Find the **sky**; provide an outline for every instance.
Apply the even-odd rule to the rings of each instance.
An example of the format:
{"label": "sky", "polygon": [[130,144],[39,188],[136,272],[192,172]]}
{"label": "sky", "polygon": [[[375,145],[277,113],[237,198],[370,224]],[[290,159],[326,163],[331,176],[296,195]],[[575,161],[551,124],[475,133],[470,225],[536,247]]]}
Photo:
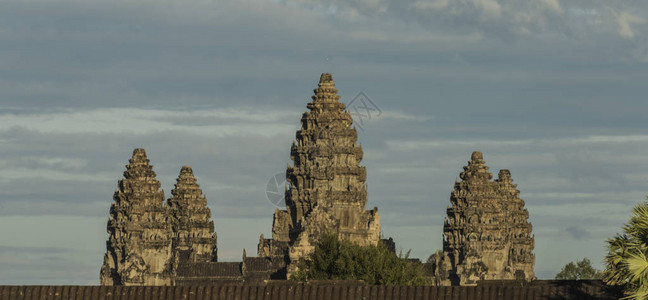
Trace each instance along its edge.
{"label": "sky", "polygon": [[368,175],[369,207],[379,207],[383,236],[395,238],[398,248],[424,260],[442,246],[443,219],[453,185],[473,151],[480,150],[495,177],[499,169],[509,169],[526,203],[535,236],[536,276],[550,280],[566,263],[587,257],[601,270],[606,239],[615,235],[627,220],[633,206],[644,201],[648,190],[648,99],[648,2],[635,0],[379,0],[324,1],[320,0],[136,0],[2,0],[0,12],[0,284],[97,284],[108,235],[105,227],[113,194],[134,148],[144,147],[168,198],[182,165],[191,165],[207,199],[218,236],[219,260],[240,261],[243,249],[255,254],[260,233],[270,237],[274,206],[265,195],[268,180],[285,171],[300,119],[322,72],[332,73],[343,102],[349,103],[359,95],[376,110],[355,116]]}

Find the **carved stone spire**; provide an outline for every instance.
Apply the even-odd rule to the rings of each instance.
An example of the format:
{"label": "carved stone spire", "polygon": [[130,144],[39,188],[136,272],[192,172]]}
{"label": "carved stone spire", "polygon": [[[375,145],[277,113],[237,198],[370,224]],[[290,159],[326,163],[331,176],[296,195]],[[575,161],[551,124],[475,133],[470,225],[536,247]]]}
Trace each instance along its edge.
{"label": "carved stone spire", "polygon": [[[308,110],[302,116],[301,122],[302,128],[296,132],[296,139],[291,148],[291,158],[293,165],[287,167],[286,175],[289,188],[285,197],[287,210],[277,210],[274,217],[273,228],[273,238],[278,242],[284,242],[290,245],[290,260],[294,261],[309,253],[323,232],[337,232],[341,238],[350,240],[363,245],[377,244],[379,240],[380,225],[377,209],[365,210],[367,201],[366,176],[366,169],[359,164],[362,159],[362,149],[357,143],[357,131],[351,127],[353,120],[338,96],[331,74],[323,73],[311,101],[307,106]],[[259,246],[260,253],[275,253],[276,251]]]}
{"label": "carved stone spire", "polygon": [[532,226],[527,222],[528,213],[524,208],[524,201],[519,198],[519,192],[513,183],[508,169],[500,171],[498,180],[491,181],[492,176],[484,162],[481,152],[475,151],[464,170],[460,175],[461,181],[456,183],[450,199],[452,206],[447,209],[447,215],[444,226],[444,238],[443,259],[438,262],[437,273],[447,275],[445,284],[462,285],[475,284],[478,280],[491,279],[525,279],[529,280],[533,278],[533,240],[530,236]]}
{"label": "carved stone spire", "polygon": [[183,166],[181,170],[174,189],[171,191],[172,197],[168,199],[167,206],[173,233],[173,250],[191,250],[191,259],[195,262],[205,262],[216,261],[217,257],[217,237],[214,231],[214,224],[211,220],[211,212],[207,205],[206,198],[202,195],[202,191],[196,181],[191,167],[187,166]]}
{"label": "carved stone spire", "polygon": [[534,278],[534,270],[535,256],[533,252],[534,248],[534,238],[532,234],[532,225],[528,220],[529,214],[525,206],[524,200],[519,197],[520,191],[516,189],[517,185],[514,183],[509,170],[504,169],[499,171],[497,182],[503,197],[503,207],[508,213],[508,233],[511,246],[509,252],[508,263],[516,278],[529,280]]}
{"label": "carved stone spire", "polygon": [[313,101],[306,106],[312,110],[318,107],[326,107],[325,103],[329,105],[334,104],[330,107],[334,108],[337,106],[336,104],[341,97],[337,94],[338,90],[335,88],[335,84],[332,77],[331,73],[322,73],[317,87],[314,91],[314,95],[311,97]]}
{"label": "carved stone spire", "polygon": [[460,178],[464,181],[479,182],[483,183],[488,181],[492,179],[492,175],[489,171],[489,167],[485,166],[482,153],[478,151],[474,151],[471,156],[471,160],[469,161],[467,166],[464,167],[464,171],[460,174]]}
{"label": "carved stone spire", "polygon": [[107,242],[107,252],[104,258],[100,279],[102,285],[163,285],[169,283],[169,264],[171,248],[171,236],[170,229],[166,221],[166,214],[164,204],[164,195],[144,149],[139,148],[134,150],[124,173],[124,178],[118,182],[118,189],[114,194],[107,229],[110,236]]}
{"label": "carved stone spire", "polygon": [[337,90],[330,74],[325,73],[321,75],[320,81],[311,102],[306,106],[311,110],[304,113],[301,120],[302,129],[297,131],[295,146],[291,147],[291,158],[293,162],[293,167],[287,167],[287,180],[290,184],[290,189],[286,195],[286,201],[293,223],[298,226],[302,217],[306,216],[315,205],[336,205],[349,198],[358,209],[363,210],[366,204],[367,196],[364,184],[366,177],[366,168],[358,165],[362,157],[362,152],[357,144],[357,132],[351,126],[353,120],[350,114],[345,111],[345,105],[338,100]]}

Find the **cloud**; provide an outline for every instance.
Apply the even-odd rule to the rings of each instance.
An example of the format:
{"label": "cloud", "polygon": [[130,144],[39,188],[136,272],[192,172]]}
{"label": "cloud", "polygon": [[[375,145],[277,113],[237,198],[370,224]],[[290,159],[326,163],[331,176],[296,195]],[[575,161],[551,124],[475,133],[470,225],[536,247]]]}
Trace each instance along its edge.
{"label": "cloud", "polygon": [[484,14],[485,14],[491,17],[496,17],[494,18],[500,17],[501,13],[501,7],[497,0],[471,0],[473,5],[474,5],[478,7],[483,10]]}
{"label": "cloud", "polygon": [[46,113],[37,113],[28,115],[0,114],[0,126],[6,128],[14,126],[46,133],[56,132],[75,133],[85,133],[90,132],[99,133],[103,132],[141,134],[157,131],[180,130],[186,130],[190,129],[194,132],[200,132],[211,135],[242,135],[248,133],[273,135],[292,129],[295,125],[281,124],[291,116],[299,115],[295,111],[291,112],[286,110],[262,110],[239,107],[240,108],[209,109],[190,111],[165,110],[130,108],[123,108],[80,110],[69,110],[64,112]]}
{"label": "cloud", "polygon": [[634,15],[624,11],[620,13],[615,13],[617,20],[619,28],[619,33],[622,37],[627,38],[635,38],[635,33],[631,27],[631,24],[636,23],[644,23],[645,19]]}
{"label": "cloud", "polygon": [[576,148],[587,147],[590,145],[609,145],[613,143],[636,144],[648,144],[648,135],[643,135],[595,136],[555,138],[523,139],[514,140],[476,139],[469,140],[461,139],[445,139],[423,140],[389,140],[385,141],[388,147],[393,149],[412,150],[416,150],[438,148],[452,148],[462,146],[467,148],[476,147],[494,147],[502,149],[510,147],[533,148],[559,148],[572,147]]}
{"label": "cloud", "polygon": [[582,227],[578,226],[570,226],[565,229],[566,232],[573,238],[579,240],[591,237],[591,235],[589,231]]}
{"label": "cloud", "polygon": [[557,13],[562,14],[563,12],[563,10],[560,4],[559,0],[542,0],[542,2],[546,4],[548,8],[552,10]]}
{"label": "cloud", "polygon": [[448,0],[426,0],[422,1],[416,1],[410,5],[414,9],[425,10],[430,9],[435,10],[447,8],[449,4]]}

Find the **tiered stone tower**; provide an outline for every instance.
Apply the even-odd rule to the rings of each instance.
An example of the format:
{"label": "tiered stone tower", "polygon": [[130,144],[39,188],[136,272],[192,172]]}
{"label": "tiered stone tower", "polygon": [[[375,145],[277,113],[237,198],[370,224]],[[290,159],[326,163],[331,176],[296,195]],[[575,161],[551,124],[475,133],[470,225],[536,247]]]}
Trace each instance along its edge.
{"label": "tiered stone tower", "polygon": [[528,220],[529,216],[529,212],[525,208],[525,201],[519,197],[520,191],[516,189],[517,185],[513,183],[510,172],[507,168],[499,171],[497,182],[499,186],[499,189],[503,196],[505,209],[508,213],[508,220],[509,240],[511,244],[509,251],[508,264],[512,266],[516,273],[514,274],[516,278],[520,278],[529,279],[533,278],[535,258],[533,251],[535,243],[532,234],[532,226]]}
{"label": "tiered stone tower", "polygon": [[289,187],[285,194],[286,210],[276,210],[272,229],[273,239],[261,239],[259,246],[259,256],[273,256],[280,260],[282,256],[288,256],[287,262],[294,262],[309,254],[323,233],[330,232],[339,234],[340,238],[352,241],[362,245],[375,245],[379,242],[380,230],[379,216],[376,207],[372,210],[365,210],[367,201],[366,168],[359,165],[363,155],[362,147],[357,144],[357,131],[352,125],[353,121],[344,104],[340,102],[331,74],[323,73],[311,101],[306,107],[310,110],[303,114],[301,121],[302,127],[296,134],[296,139],[291,148],[291,159],[294,165],[287,167],[286,176]]}
{"label": "tiered stone tower", "polygon": [[100,279],[102,285],[164,285],[169,283],[169,264],[171,256],[171,236],[164,204],[164,194],[147,157],[144,149],[135,149],[124,174],[124,178],[118,182],[118,189],[113,195],[114,202],[111,206],[107,230],[110,235],[107,244],[107,253],[105,254]]}
{"label": "tiered stone tower", "polygon": [[207,205],[207,201],[202,192],[194,177],[192,168],[188,166],[183,166],[181,170],[174,189],[171,191],[172,197],[168,199],[167,204],[170,221],[173,234],[172,245],[174,251],[188,251],[191,262],[209,262],[217,260],[217,238],[214,232],[214,224],[211,220],[211,212]]}
{"label": "tiered stone tower", "polygon": [[534,278],[534,257],[533,252],[534,240],[531,234],[532,225],[527,221],[528,213],[524,207],[524,201],[519,198],[519,192],[513,183],[508,169],[500,171],[498,180],[492,181],[492,175],[484,163],[482,153],[476,150],[460,175],[461,181],[456,182],[450,200],[452,206],[447,209],[447,216],[444,222],[444,230],[443,253],[436,253],[436,267],[437,283],[447,285],[473,285],[479,280],[490,279],[521,279],[530,280]]}

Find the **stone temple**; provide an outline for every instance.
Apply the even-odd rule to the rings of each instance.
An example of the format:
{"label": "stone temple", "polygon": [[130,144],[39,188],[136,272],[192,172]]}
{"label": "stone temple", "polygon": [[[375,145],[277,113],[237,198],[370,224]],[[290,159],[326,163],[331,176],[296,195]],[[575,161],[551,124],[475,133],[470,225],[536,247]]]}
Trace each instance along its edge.
{"label": "stone temple", "polygon": [[[183,166],[171,197],[164,204],[164,195],[144,149],[135,149],[124,174],[124,179],[120,180],[111,205],[108,226],[109,238],[100,277],[101,285],[168,285],[174,283],[172,273],[179,267],[178,263],[201,262],[216,261],[216,237],[210,211],[190,167]],[[187,256],[186,260],[178,261],[183,254]]]}
{"label": "stone temple", "polygon": [[110,217],[107,228],[109,235],[106,252],[100,274],[101,285],[189,285],[218,283],[257,283],[271,278],[271,274],[278,269],[269,258],[247,257],[244,249],[242,262],[217,262],[217,238],[206,199],[195,179],[192,168],[187,166],[182,167],[175,187],[171,192],[172,196],[164,203],[164,195],[144,149],[135,149],[124,174],[124,179],[120,180],[110,210]]}
{"label": "stone temple", "polygon": [[322,234],[329,232],[338,234],[340,238],[352,241],[361,245],[376,245],[380,239],[380,221],[377,208],[365,210],[367,202],[366,171],[365,167],[359,165],[363,155],[362,147],[357,144],[357,131],[352,125],[353,120],[344,103],[340,102],[331,74],[326,73],[321,75],[318,87],[307,106],[309,110],[302,115],[301,128],[296,134],[296,140],[291,147],[291,158],[293,166],[287,166],[286,177],[289,186],[285,194],[286,210],[275,210],[272,232],[272,239],[265,239],[261,236],[257,255],[277,259],[285,258],[289,273],[293,270],[296,261],[310,253]]}
{"label": "stone temple", "polygon": [[107,245],[108,250],[104,258],[104,263],[101,270],[101,285],[159,285],[168,284],[168,265],[171,254],[172,235],[168,217],[164,203],[164,193],[160,189],[161,183],[157,181],[144,149],[135,149],[123,179],[119,181],[118,188],[113,197],[114,201],[110,209],[110,219],[107,227],[110,235]]}
{"label": "stone temple", "polygon": [[[353,119],[338,95],[331,74],[323,73],[301,120],[301,126],[290,149],[291,164],[286,170],[285,210],[275,209],[271,238],[259,237],[258,257],[248,257],[244,249],[241,262],[218,262],[217,239],[209,207],[190,166],[182,167],[170,198],[166,199],[144,149],[135,149],[114,195],[107,227],[109,237],[100,276],[101,285],[208,285],[217,283],[258,284],[273,280],[285,280],[296,270],[297,262],[311,253],[321,236],[326,233],[336,233],[340,238],[362,245],[375,245],[382,242],[394,249],[393,240],[381,240],[380,219],[377,208],[367,210],[367,171],[360,163],[363,157],[363,149],[358,143],[358,134],[353,124]],[[436,251],[427,265],[431,277],[436,285],[472,285],[482,279],[533,279],[534,257],[533,251],[534,243],[527,211],[508,170],[500,170],[498,179],[493,181],[480,152],[474,152],[452,192],[444,226],[443,251]]]}
{"label": "stone temple", "polygon": [[532,227],[528,220],[529,215],[508,170],[500,170],[496,180],[491,180],[493,176],[484,162],[481,151],[472,153],[471,159],[460,175],[461,181],[455,183],[450,199],[451,205],[447,210],[447,216],[444,221],[443,242],[443,251],[435,253],[432,257],[432,267],[437,285],[474,285],[480,280],[507,279],[534,280],[534,238],[531,234]]}
{"label": "stone temple", "polygon": [[107,227],[109,238],[100,277],[102,285],[167,285],[198,284],[214,282],[254,283],[272,279],[286,279],[298,260],[310,253],[323,233],[337,233],[341,238],[363,245],[376,245],[380,239],[380,221],[377,209],[367,210],[366,168],[359,165],[363,155],[362,147],[357,144],[357,135],[351,115],[346,111],[330,74],[322,74],[318,87],[301,120],[302,125],[291,148],[292,167],[287,167],[286,176],[289,186],[285,198],[287,210],[275,210],[271,239],[260,238],[257,257],[247,257],[244,249],[242,262],[217,262],[217,242],[210,210],[190,166],[182,167],[171,197],[165,202],[165,197],[144,149],[135,149],[114,195]]}

